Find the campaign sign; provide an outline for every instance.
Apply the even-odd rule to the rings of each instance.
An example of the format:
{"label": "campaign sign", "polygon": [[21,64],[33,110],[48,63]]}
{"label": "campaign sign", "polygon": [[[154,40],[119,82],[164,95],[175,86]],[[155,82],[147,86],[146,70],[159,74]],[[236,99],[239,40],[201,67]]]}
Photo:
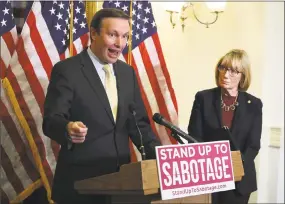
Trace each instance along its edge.
{"label": "campaign sign", "polygon": [[184,197],[230,190],[235,188],[230,146],[229,141],[218,141],[214,142],[195,143],[180,145],[175,145],[157,146],[156,149],[157,162],[159,177],[162,201],[163,200],[178,198]]}

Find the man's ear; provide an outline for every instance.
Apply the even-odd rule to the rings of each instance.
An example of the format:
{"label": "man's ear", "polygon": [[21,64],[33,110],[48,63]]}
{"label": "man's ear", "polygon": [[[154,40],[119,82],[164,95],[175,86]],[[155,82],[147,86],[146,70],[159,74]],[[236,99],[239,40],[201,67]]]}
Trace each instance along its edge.
{"label": "man's ear", "polygon": [[94,40],[95,40],[95,37],[97,34],[96,30],[92,27],[91,26],[90,31],[91,39]]}

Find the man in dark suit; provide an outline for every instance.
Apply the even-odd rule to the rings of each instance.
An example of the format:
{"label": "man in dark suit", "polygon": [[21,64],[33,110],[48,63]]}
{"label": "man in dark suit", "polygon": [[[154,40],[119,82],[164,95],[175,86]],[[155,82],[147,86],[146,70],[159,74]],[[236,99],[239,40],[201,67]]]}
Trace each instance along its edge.
{"label": "man in dark suit", "polygon": [[127,43],[130,28],[129,23],[129,16],[119,9],[102,9],[95,14],[92,21],[90,30],[91,46],[87,49],[75,56],[58,63],[53,68],[44,106],[44,113],[43,130],[45,135],[56,141],[61,146],[54,178],[52,193],[52,199],[59,203],[100,203],[109,202],[104,196],[85,196],[78,194],[74,188],[74,182],[77,181],[118,171],[120,166],[130,162],[129,135],[137,147],[140,148],[140,137],[130,110],[131,105],[136,112],[135,116],[142,135],[147,159],[155,159],[155,146],[160,145],[151,129],[149,121],[141,96],[136,76],[132,67],[117,59]]}
{"label": "man in dark suit", "polygon": [[[250,66],[248,57],[245,51],[236,49],[230,51],[219,60],[215,69],[216,79],[216,83],[218,87],[211,89],[200,91],[196,94],[190,118],[188,129],[188,134],[203,142],[222,140],[228,139],[231,144],[232,150],[240,150],[243,157],[243,162],[245,174],[241,181],[236,183],[236,190],[214,193],[212,196],[212,203],[217,204],[247,204],[251,193],[257,190],[256,172],[254,162],[255,158],[259,152],[262,126],[262,104],[261,100],[246,92],[251,83]],[[228,131],[224,131],[224,126]]]}

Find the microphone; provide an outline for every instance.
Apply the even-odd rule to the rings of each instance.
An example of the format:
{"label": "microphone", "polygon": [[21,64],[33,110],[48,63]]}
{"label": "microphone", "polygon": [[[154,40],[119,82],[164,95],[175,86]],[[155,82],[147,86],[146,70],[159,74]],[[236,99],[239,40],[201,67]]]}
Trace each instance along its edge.
{"label": "microphone", "polygon": [[129,110],[133,116],[136,127],[140,137],[140,147],[139,149],[141,154],[142,160],[146,160],[146,155],[143,143],[143,140],[141,132],[139,127],[137,123],[136,116],[135,118],[136,112],[134,106],[134,105],[132,102],[129,106]]}
{"label": "microphone", "polygon": [[155,113],[152,118],[155,122],[168,128],[175,134],[179,135],[185,139],[189,142],[189,141],[191,142],[198,143],[198,141],[184,132],[176,126],[174,125],[170,122],[165,119],[161,114],[157,113]]}

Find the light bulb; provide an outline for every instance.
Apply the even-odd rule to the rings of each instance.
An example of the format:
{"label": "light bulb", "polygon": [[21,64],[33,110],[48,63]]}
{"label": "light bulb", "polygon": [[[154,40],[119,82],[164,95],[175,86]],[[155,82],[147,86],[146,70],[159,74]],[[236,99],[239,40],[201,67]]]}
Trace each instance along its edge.
{"label": "light bulb", "polygon": [[186,2],[165,2],[164,5],[164,7],[166,11],[172,11],[177,13],[181,12],[181,10],[183,6],[185,3]]}
{"label": "light bulb", "polygon": [[217,12],[223,11],[225,10],[226,2],[227,1],[224,1],[220,2],[205,2],[208,8],[212,11],[219,11]]}

